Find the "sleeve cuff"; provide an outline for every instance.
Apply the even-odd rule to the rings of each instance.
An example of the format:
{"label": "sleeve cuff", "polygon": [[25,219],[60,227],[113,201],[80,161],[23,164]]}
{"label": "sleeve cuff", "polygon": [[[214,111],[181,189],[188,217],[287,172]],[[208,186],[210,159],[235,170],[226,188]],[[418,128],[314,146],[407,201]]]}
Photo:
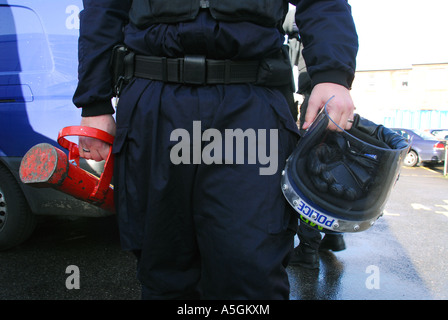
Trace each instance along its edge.
{"label": "sleeve cuff", "polygon": [[102,102],[96,102],[82,107],[81,117],[85,117],[96,116],[106,114],[114,114],[115,112],[111,102],[109,101],[106,101]]}
{"label": "sleeve cuff", "polygon": [[343,71],[337,70],[329,70],[331,71],[326,71],[317,73],[312,76],[312,87],[320,83],[330,82],[331,83],[335,83],[343,86],[350,90],[354,77],[354,75],[349,74]]}

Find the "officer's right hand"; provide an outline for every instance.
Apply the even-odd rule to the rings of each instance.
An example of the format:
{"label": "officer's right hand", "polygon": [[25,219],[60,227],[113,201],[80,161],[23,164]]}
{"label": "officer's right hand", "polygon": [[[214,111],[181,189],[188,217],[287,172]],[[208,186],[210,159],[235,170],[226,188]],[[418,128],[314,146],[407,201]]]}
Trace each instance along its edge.
{"label": "officer's right hand", "polygon": [[[303,129],[307,129],[315,119],[319,112],[325,105],[330,98],[332,98],[327,107],[328,115],[334,122],[329,122],[329,129],[332,130],[340,131],[340,128],[347,130],[351,129],[355,107],[349,91],[348,89],[341,85],[333,83],[318,83],[313,89],[308,101],[308,105],[305,117],[305,121],[302,127]],[[338,128],[335,124],[339,126]]]}
{"label": "officer's right hand", "polygon": [[[102,141],[95,138],[80,136],[78,146],[79,144],[79,151],[80,157],[87,159],[91,159],[97,161],[106,160],[108,156],[110,148],[110,145]],[[111,135],[115,136],[116,130],[116,126],[114,118],[110,113],[105,115],[94,116],[88,117],[82,117],[81,126],[85,126],[92,127],[105,131]]]}

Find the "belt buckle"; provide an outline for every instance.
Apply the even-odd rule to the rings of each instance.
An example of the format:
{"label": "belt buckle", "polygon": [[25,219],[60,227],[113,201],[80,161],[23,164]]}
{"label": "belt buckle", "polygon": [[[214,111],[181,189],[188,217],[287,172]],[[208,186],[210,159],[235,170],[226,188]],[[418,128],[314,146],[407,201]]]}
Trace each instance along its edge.
{"label": "belt buckle", "polygon": [[186,55],[183,60],[183,83],[187,84],[204,85],[206,82],[206,61],[205,56],[197,55]]}

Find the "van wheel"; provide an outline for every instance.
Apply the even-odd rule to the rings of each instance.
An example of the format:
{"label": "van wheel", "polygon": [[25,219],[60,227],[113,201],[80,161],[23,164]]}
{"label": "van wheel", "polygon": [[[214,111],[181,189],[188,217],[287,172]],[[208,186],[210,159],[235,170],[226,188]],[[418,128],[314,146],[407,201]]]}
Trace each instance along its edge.
{"label": "van wheel", "polygon": [[34,230],[36,223],[36,217],[31,211],[24,195],[18,183],[8,169],[1,165],[0,166],[0,250],[5,250],[13,247],[21,243],[27,239]]}

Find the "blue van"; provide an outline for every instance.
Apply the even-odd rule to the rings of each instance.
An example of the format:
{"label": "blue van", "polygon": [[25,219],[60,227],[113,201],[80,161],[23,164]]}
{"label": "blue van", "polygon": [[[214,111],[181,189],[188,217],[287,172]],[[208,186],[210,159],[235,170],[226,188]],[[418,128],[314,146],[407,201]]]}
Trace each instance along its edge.
{"label": "blue van", "polygon": [[[66,126],[79,125],[81,112],[72,104],[72,97],[77,84],[77,44],[79,32],[79,13],[82,8],[82,0],[0,0],[0,250],[8,249],[26,240],[34,230],[37,215],[76,215],[101,217],[109,214],[103,210],[52,189],[44,189],[34,188],[23,184],[18,175],[21,159],[30,148],[39,143],[46,142],[62,149],[56,142],[58,131]],[[94,167],[98,164],[84,161],[83,167],[92,171],[99,172],[101,168]]]}

